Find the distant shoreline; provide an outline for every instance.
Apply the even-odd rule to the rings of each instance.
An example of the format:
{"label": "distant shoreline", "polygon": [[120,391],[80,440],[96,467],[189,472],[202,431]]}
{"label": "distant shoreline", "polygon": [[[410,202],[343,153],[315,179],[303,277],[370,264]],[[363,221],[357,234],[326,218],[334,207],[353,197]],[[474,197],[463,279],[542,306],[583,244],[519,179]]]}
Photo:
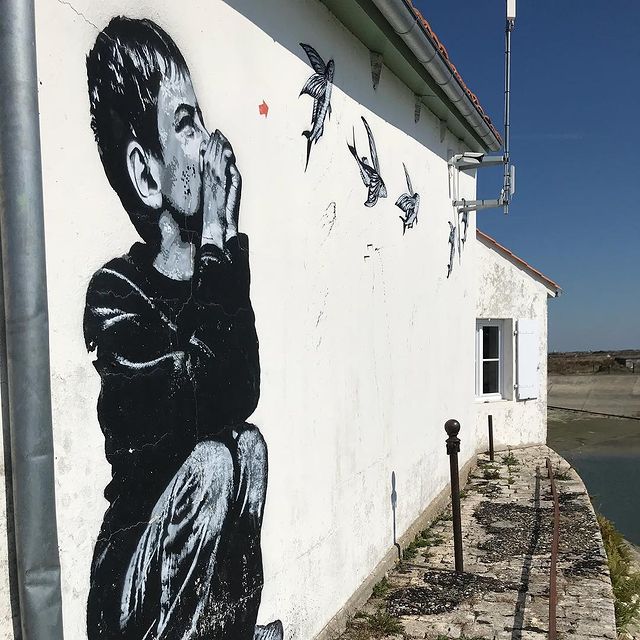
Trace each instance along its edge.
{"label": "distant shoreline", "polygon": [[586,412],[596,415],[626,417],[633,419],[640,418],[640,375],[630,373],[594,374],[577,373],[571,374],[554,374],[548,375],[548,394],[547,401],[549,408],[563,409]]}
{"label": "distant shoreline", "polygon": [[633,363],[629,368],[626,364],[630,361],[640,360],[640,350],[627,349],[623,350],[601,351],[555,352],[549,353],[547,359],[549,375],[592,374],[609,374],[636,375],[640,374],[640,366],[636,365],[634,370]]}

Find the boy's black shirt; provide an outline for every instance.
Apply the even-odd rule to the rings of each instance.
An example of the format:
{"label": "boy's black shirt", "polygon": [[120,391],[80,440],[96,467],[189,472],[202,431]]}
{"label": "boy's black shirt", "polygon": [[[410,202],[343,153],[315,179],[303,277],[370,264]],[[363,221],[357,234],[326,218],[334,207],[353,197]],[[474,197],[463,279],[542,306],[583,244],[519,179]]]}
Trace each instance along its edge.
{"label": "boy's black shirt", "polygon": [[156,254],[146,244],[136,243],[126,255],[112,260],[95,273],[88,287],[84,319],[84,334],[88,351],[97,351],[95,366],[101,378],[101,390],[98,402],[98,419],[105,438],[106,457],[112,468],[112,480],[104,492],[110,504],[101,536],[136,524],[144,513],[148,515],[159,497],[198,441],[215,438],[233,447],[232,426],[245,421],[258,404],[260,371],[255,320],[249,297],[250,278],[247,237],[241,234],[228,241],[224,251],[212,245],[205,245],[196,256],[194,277],[187,281],[177,281],[161,275],[152,264]]}

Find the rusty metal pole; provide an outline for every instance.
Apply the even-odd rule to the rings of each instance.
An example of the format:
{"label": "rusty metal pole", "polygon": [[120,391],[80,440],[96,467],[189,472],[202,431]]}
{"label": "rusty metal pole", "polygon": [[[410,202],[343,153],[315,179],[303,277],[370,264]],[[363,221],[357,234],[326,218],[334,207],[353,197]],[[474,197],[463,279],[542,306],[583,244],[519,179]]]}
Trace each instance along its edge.
{"label": "rusty metal pole", "polygon": [[454,419],[450,419],[445,424],[445,430],[448,436],[446,442],[447,450],[450,460],[451,488],[452,514],[454,537],[455,573],[463,573],[462,529],[461,524],[460,493],[460,489],[458,463],[458,454],[460,450],[460,440],[457,436],[460,430],[460,425],[458,421]]}
{"label": "rusty metal pole", "polygon": [[557,636],[556,609],[557,611],[557,560],[559,544],[559,500],[553,472],[551,460],[547,456],[546,461],[551,486],[551,490],[554,506],[553,531],[551,553],[550,579],[549,596],[549,632],[548,636],[549,640],[556,640]]}
{"label": "rusty metal pole", "polygon": [[492,415],[488,415],[488,424],[489,446],[489,453],[490,461],[493,462],[494,460],[494,450],[493,427],[493,422]]}

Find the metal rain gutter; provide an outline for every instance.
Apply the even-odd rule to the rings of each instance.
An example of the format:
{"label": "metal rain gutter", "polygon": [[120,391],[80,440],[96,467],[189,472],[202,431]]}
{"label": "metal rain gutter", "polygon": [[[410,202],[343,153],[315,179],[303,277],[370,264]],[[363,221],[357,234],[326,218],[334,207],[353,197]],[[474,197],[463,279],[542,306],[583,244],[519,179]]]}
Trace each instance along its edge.
{"label": "metal rain gutter", "polygon": [[35,38],[34,0],[3,0],[0,24],[0,216],[3,296],[2,320],[6,331],[6,347],[0,355],[7,378],[2,401],[10,438],[4,445],[10,450],[13,490],[14,529],[15,557],[10,558],[17,574],[21,640],[62,640],[62,606],[55,503],[45,249]]}
{"label": "metal rain gutter", "polygon": [[404,0],[371,0],[380,11],[399,37],[400,36],[429,74],[436,82],[490,151],[497,151],[502,147],[502,143],[482,116],[454,74],[430,39],[411,6]]}

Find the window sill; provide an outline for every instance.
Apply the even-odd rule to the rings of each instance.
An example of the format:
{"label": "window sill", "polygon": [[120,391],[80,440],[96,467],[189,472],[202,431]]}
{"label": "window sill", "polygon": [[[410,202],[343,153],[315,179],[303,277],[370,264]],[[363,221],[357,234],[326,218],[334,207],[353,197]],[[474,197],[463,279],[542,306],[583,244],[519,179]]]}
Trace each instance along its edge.
{"label": "window sill", "polygon": [[475,396],[475,403],[481,404],[492,403],[502,403],[511,402],[511,400],[500,395],[494,395],[488,396]]}

